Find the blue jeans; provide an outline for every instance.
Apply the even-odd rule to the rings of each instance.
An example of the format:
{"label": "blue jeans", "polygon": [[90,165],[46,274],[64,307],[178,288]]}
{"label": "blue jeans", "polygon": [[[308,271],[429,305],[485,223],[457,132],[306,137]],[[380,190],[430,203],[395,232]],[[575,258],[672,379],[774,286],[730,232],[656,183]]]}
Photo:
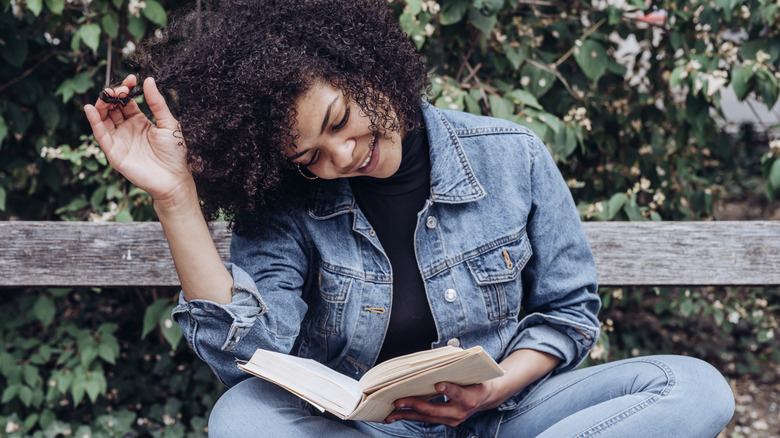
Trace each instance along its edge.
{"label": "blue jeans", "polygon": [[729,386],[717,370],[702,360],[681,356],[649,356],[620,361],[567,372],[550,378],[538,385],[513,410],[501,411],[495,410],[479,413],[457,428],[440,425],[403,421],[390,424],[344,421],[318,411],[280,387],[257,378],[245,380],[227,391],[214,406],[209,422],[209,436],[213,438],[264,437],[447,437],[534,437],[557,438],[580,437],[610,437],[633,438],[652,437],[711,438],[716,436],[730,420],[734,411],[734,398]]}

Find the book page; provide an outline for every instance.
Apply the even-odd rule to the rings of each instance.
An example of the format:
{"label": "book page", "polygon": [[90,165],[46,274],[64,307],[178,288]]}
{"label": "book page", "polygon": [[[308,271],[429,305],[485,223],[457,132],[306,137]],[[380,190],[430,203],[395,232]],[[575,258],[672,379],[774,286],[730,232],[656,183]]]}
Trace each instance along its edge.
{"label": "book page", "polygon": [[464,386],[481,382],[504,375],[504,370],[485,352],[480,347],[477,351],[444,365],[421,371],[407,378],[403,378],[394,383],[381,388],[369,395],[350,416],[349,419],[367,421],[383,421],[394,409],[394,401],[400,398],[409,397],[432,397],[439,394],[434,389],[435,384],[441,382],[449,382]]}
{"label": "book page", "polygon": [[329,411],[341,416],[347,416],[358,405],[362,398],[362,394],[357,381],[341,374],[316,361],[265,350],[258,350],[247,363],[238,367],[243,370],[281,386],[318,407]]}
{"label": "book page", "polygon": [[367,372],[360,380],[360,387],[363,392],[369,393],[376,389],[405,376],[413,374],[419,371],[444,364],[473,353],[482,348],[477,346],[468,350],[464,350],[460,348],[448,346],[444,346],[436,349],[428,350],[410,354],[388,360],[376,366]]}

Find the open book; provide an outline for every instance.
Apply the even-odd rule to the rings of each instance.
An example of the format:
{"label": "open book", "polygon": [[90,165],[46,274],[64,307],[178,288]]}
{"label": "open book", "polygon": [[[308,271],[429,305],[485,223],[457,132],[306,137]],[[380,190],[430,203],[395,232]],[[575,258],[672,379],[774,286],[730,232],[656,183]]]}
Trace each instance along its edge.
{"label": "open book", "polygon": [[464,350],[456,347],[445,346],[440,348],[409,354],[386,361],[369,370],[358,382],[314,360],[258,349],[247,363],[237,365],[243,370],[281,386],[323,411],[326,410],[343,419],[382,422],[394,409],[393,401],[410,396],[431,398],[437,396],[434,385],[440,382],[449,382],[464,386],[481,382],[504,375],[504,370],[479,346]]}

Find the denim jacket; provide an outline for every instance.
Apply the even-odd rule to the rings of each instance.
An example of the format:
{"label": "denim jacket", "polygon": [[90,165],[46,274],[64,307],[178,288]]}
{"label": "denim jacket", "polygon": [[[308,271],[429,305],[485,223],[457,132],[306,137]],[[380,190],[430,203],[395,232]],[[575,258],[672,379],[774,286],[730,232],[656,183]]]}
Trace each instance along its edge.
{"label": "denim jacket", "polygon": [[[431,160],[431,195],[418,215],[414,248],[438,334],[437,347],[449,344],[466,348],[480,345],[499,362],[515,350],[526,348],[546,352],[563,360],[554,373],[576,368],[599,336],[597,282],[594,260],[568,188],[543,143],[530,130],[504,120],[444,110],[423,103]],[[378,238],[354,199],[347,180],[324,181],[316,191],[308,208],[274,217],[264,240],[233,235],[230,262],[226,264],[234,279],[232,303],[223,305],[202,300],[180,301],[173,313],[191,347],[229,387],[250,376],[236,368],[235,358],[247,360],[258,347],[311,358],[356,379],[373,366],[383,343],[390,316],[392,293],[392,270]],[[508,410],[518,401],[515,396],[501,407]]]}

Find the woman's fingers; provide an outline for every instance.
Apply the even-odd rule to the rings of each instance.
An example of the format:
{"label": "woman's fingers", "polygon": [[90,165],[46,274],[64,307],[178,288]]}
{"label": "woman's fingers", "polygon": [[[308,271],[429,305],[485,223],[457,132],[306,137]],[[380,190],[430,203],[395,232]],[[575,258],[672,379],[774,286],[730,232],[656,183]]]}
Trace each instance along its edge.
{"label": "woman's fingers", "polygon": [[148,77],[144,82],[144,94],[146,102],[156,119],[158,128],[168,129],[174,131],[178,129],[178,123],[171,113],[164,98],[157,88],[154,80],[152,77]]}
{"label": "woman's fingers", "polygon": [[96,107],[92,105],[87,104],[84,108],[85,113],[93,131],[95,139],[97,140],[101,148],[107,155],[113,146],[113,139],[109,130]]}

